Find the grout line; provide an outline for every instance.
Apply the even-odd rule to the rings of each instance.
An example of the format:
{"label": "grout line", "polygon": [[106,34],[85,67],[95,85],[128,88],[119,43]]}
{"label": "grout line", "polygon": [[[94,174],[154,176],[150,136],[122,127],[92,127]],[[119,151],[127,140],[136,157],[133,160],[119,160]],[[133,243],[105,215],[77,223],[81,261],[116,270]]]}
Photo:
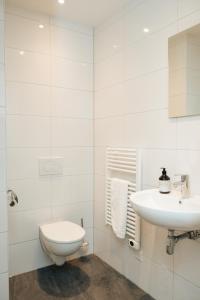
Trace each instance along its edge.
{"label": "grout line", "polygon": [[[40,241],[39,237],[37,237],[35,238],[26,240],[12,243],[9,242],[9,247],[11,247],[19,245],[25,244],[36,241]],[[84,228],[87,232],[87,230],[91,230],[93,227],[89,226],[85,227],[84,225]],[[39,223],[38,226],[40,225]]]}
{"label": "grout line", "polygon": [[[108,18],[101,24],[95,28],[95,31],[98,33],[104,31],[109,27],[116,23],[117,22],[121,21],[121,19],[125,16],[130,13],[130,5],[131,1],[130,1],[124,5],[123,6],[122,10],[115,13],[115,15]],[[134,6],[131,5],[131,12],[135,10],[137,8],[141,6],[147,0],[138,0],[138,2],[134,4]]]}
{"label": "grout line", "polygon": [[[23,12],[27,12],[27,11],[32,13],[32,11],[26,9],[21,12],[21,14],[16,12],[10,11],[12,10],[12,6],[9,10],[9,8],[5,10],[5,16],[8,15],[17,17],[36,23],[36,24],[41,23],[42,20],[40,19],[46,19],[43,23],[47,26],[51,27],[55,27],[63,29],[70,31],[74,33],[74,32],[80,35],[83,35],[90,38],[91,36],[92,38],[92,33],[87,33],[84,31],[79,30],[66,27],[70,25],[62,25],[54,23],[53,22],[54,18],[53,18],[47,14],[41,14],[41,18],[37,19],[33,17],[23,15]],[[81,26],[85,26],[83,25],[78,23],[68,22],[68,24],[74,25],[76,26],[77,24]],[[65,18],[61,18],[58,20],[66,22],[66,20]],[[88,26],[88,30],[92,30],[92,27]],[[1,21],[5,21],[6,17],[5,18]],[[48,20],[48,22],[46,22],[47,18]]]}
{"label": "grout line", "polygon": [[[11,209],[8,210],[8,214],[11,215],[13,215],[23,213],[35,213],[42,210],[47,210],[51,209],[51,208],[48,204],[48,206],[34,208],[32,209],[28,208],[30,209],[18,209],[14,211],[11,211]],[[89,204],[93,202],[92,200],[87,200],[83,201],[79,201],[73,202],[75,201],[71,202],[67,202],[60,204],[55,204],[53,203],[52,205],[52,209],[64,207],[68,205],[74,205],[81,204],[86,203],[84,204]],[[7,232],[3,232],[1,233],[5,233]]]}
{"label": "grout line", "polygon": [[1,271],[0,276],[3,275],[7,275],[8,273],[8,271],[4,272],[2,272]]}
{"label": "grout line", "polygon": [[[37,146],[9,146],[8,144],[7,149],[40,149],[38,148],[43,149],[49,149],[51,148],[50,144],[49,146],[39,146],[41,145]],[[52,146],[52,148],[57,149],[63,149],[78,148],[76,149],[81,148],[79,149],[91,148],[92,150],[93,146],[89,145],[84,145],[86,146],[80,145],[68,145],[64,146],[60,145],[62,146]]]}
{"label": "grout line", "polygon": [[[92,150],[93,148],[93,146],[77,146],[70,145],[68,146],[52,146],[52,149],[75,149],[80,150],[78,149],[82,150],[85,149]],[[35,147],[29,146],[31,147],[27,146],[28,147],[20,146],[14,147],[16,146],[12,147],[7,147],[7,149],[26,149],[28,148],[33,149],[31,148],[36,149],[42,149],[51,148],[48,146],[33,146]],[[5,150],[5,148],[2,148],[2,150]]]}
{"label": "grout line", "polygon": [[100,60],[95,60],[94,65],[95,63],[95,65],[106,61],[109,60],[116,55],[123,52],[129,48],[134,48],[137,43],[139,43],[143,41],[148,39],[150,37],[154,36],[156,34],[160,33],[165,30],[169,28],[173,25],[176,25],[178,21],[178,19],[175,19],[175,20],[161,27],[160,28],[150,32],[148,35],[144,35],[140,38],[137,38],[135,41],[125,44],[125,46],[120,47],[118,50],[107,56],[99,59]]}
{"label": "grout line", "polygon": [[56,88],[57,89],[62,89],[66,90],[75,91],[91,93],[93,92],[92,90],[84,89],[72,88],[68,87],[60,86],[53,84],[48,83],[50,84],[48,84],[32,82],[14,80],[10,80],[6,79],[6,85],[10,83],[13,83],[21,85],[34,85],[43,87],[47,87],[52,89]]}
{"label": "grout line", "polygon": [[[11,182],[16,181],[14,182],[27,181],[36,181],[52,179],[64,179],[68,177],[89,177],[93,175],[93,172],[84,172],[82,173],[73,173],[65,174],[58,176],[60,175],[52,175],[32,177],[13,178],[7,178],[7,181]],[[1,194],[1,190],[0,192]]]}
{"label": "grout line", "polygon": [[[71,62],[81,64],[86,64],[91,65],[94,64],[90,61],[84,60],[78,60],[74,59],[59,55],[54,54],[51,50],[50,54],[47,50],[47,52],[43,51],[32,50],[25,48],[23,48],[23,50],[27,53],[38,54],[43,56],[47,56],[53,58],[58,58]],[[5,49],[7,50],[20,51],[22,50],[22,48],[13,47],[13,46],[6,45]]]}
{"label": "grout line", "polygon": [[167,111],[168,108],[166,107],[162,108],[161,108],[146,110],[141,111],[126,113],[117,115],[116,113],[116,115],[112,115],[100,117],[96,117],[95,119],[96,121],[106,119],[120,118],[121,117],[134,116],[140,114],[155,112],[163,111]]}
{"label": "grout line", "polygon": [[89,121],[93,120],[93,117],[85,117],[77,116],[79,117],[72,116],[56,115],[52,115],[50,114],[44,115],[24,113],[9,113],[5,114],[8,116],[27,117],[31,117],[46,118],[50,118],[50,117],[55,119],[64,120],[62,119],[82,120],[89,120]]}
{"label": "grout line", "polygon": [[8,234],[8,230],[6,231],[0,231],[0,234]]}
{"label": "grout line", "polygon": [[[148,34],[148,36],[144,36],[135,40],[134,42],[129,43],[124,47],[121,48],[117,51],[112,54],[98,60],[94,60],[96,61],[93,63],[97,64],[109,59],[118,53],[124,51],[124,49],[129,48],[127,47],[132,47],[139,42],[140,42],[145,39],[163,31],[164,30],[165,30],[169,27],[176,24],[177,22],[177,28],[178,32],[180,32],[178,24],[178,22],[182,21],[189,16],[191,16],[196,13],[200,11],[200,9],[194,11],[181,17],[179,17],[178,9],[179,10],[178,5],[177,4],[177,17],[174,21],[170,22],[155,30]],[[104,29],[100,30],[96,30],[97,34],[102,32],[103,31],[107,30],[108,27],[112,26],[122,18],[124,16],[122,16],[110,24],[105,27]],[[140,4],[137,6],[140,6],[141,2]],[[146,1],[141,1],[144,2]]]}
{"label": "grout line", "polygon": [[98,92],[102,92],[100,91],[106,90],[110,88],[114,87],[118,85],[121,85],[134,80],[140,79],[140,78],[149,76],[153,74],[153,73],[157,73],[161,71],[167,71],[168,69],[167,65],[166,67],[164,67],[158,68],[148,72],[142,73],[133,77],[118,81],[112,84],[107,85],[96,89],[95,91],[96,93]]}
{"label": "grout line", "polygon": [[200,289],[200,285],[197,284],[191,281],[182,275],[181,275],[178,273],[174,271],[173,274],[177,276],[178,277],[179,277],[188,282],[192,285]]}
{"label": "grout line", "polygon": [[93,158],[93,177],[92,181],[93,197],[93,233],[93,243],[92,248],[94,253],[94,242],[95,238],[94,233],[94,227],[95,221],[94,217],[95,205],[95,180],[94,176],[95,172],[95,121],[96,123],[95,116],[95,109],[96,105],[95,98],[95,74],[96,74],[95,70],[95,66],[94,62],[95,58],[95,31],[93,28],[93,83],[92,81],[93,85],[93,154],[92,152]]}

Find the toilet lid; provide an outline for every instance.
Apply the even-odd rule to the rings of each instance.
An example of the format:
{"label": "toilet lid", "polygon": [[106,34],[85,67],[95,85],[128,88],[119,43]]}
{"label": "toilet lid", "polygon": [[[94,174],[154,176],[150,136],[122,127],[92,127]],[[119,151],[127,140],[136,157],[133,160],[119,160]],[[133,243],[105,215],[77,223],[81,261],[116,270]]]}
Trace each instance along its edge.
{"label": "toilet lid", "polygon": [[40,229],[45,238],[50,241],[57,243],[71,243],[82,240],[84,238],[85,234],[85,230],[80,226],[74,223],[66,221],[62,222],[58,222],[49,224],[47,224],[40,226]]}

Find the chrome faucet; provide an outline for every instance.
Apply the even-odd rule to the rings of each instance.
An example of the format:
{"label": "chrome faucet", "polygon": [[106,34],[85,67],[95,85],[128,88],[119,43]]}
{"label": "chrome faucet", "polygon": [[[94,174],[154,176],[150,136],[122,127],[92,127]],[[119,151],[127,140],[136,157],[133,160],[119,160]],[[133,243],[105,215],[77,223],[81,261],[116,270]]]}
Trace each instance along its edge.
{"label": "chrome faucet", "polygon": [[189,181],[189,177],[188,175],[184,175],[180,174],[179,176],[178,174],[174,176],[174,179],[172,184],[173,190],[178,191],[176,192],[180,192],[182,198],[187,198],[189,195],[189,187],[188,183]]}

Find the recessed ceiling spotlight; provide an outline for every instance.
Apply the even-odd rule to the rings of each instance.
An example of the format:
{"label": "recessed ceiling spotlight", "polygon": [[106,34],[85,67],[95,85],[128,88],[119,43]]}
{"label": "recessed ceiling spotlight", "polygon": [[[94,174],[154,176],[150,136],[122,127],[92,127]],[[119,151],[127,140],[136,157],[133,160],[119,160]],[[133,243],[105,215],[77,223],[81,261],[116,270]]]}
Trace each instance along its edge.
{"label": "recessed ceiling spotlight", "polygon": [[59,4],[64,4],[65,2],[65,0],[57,0]]}
{"label": "recessed ceiling spotlight", "polygon": [[19,54],[22,56],[26,53],[22,50],[18,52],[20,53]]}
{"label": "recessed ceiling spotlight", "polygon": [[150,29],[149,31],[149,28],[144,28],[143,31],[145,33],[149,33]]}
{"label": "recessed ceiling spotlight", "polygon": [[114,44],[113,47],[113,49],[117,49],[120,48],[120,45]]}
{"label": "recessed ceiling spotlight", "polygon": [[38,26],[40,29],[44,29],[44,25],[43,24],[39,24]]}

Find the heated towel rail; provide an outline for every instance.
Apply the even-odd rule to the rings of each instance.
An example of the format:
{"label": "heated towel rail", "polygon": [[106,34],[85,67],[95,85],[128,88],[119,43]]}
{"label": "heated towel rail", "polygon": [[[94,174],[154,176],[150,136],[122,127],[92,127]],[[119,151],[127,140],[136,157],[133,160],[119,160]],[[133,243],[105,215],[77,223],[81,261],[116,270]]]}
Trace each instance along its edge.
{"label": "heated towel rail", "polygon": [[135,192],[141,189],[141,154],[138,150],[127,148],[107,148],[106,153],[106,199],[105,218],[106,224],[110,225],[112,224],[111,215],[111,181],[113,177],[123,179],[128,181],[128,185],[127,214],[127,218],[126,235],[134,240],[134,244],[136,249],[140,249],[140,218],[135,212],[132,207],[130,203],[130,195]]}

